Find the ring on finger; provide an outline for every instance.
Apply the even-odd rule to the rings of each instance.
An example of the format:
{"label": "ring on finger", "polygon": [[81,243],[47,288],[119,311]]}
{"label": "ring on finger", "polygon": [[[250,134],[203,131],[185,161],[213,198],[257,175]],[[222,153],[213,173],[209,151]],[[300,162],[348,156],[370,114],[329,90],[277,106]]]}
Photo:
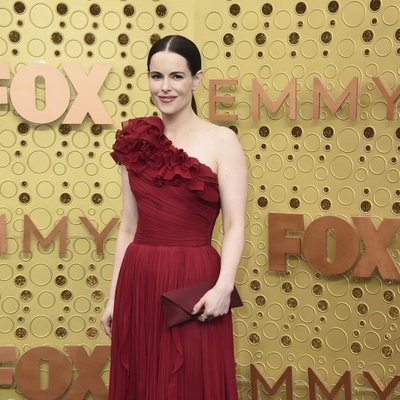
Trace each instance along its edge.
{"label": "ring on finger", "polygon": [[201,322],[206,322],[207,320],[207,316],[203,314],[202,314],[198,316],[198,320]]}

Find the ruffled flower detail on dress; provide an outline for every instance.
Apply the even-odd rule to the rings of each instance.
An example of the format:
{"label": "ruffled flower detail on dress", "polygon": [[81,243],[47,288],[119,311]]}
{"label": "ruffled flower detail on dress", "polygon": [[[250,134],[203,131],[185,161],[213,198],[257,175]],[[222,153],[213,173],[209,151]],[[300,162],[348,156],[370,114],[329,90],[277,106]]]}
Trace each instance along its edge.
{"label": "ruffled flower detail on dress", "polygon": [[190,190],[194,191],[201,198],[210,202],[215,202],[219,201],[218,179],[215,173],[207,166],[194,157],[189,156],[184,150],[176,148],[164,133],[164,126],[162,120],[157,117],[142,117],[128,120],[122,124],[122,128],[116,132],[116,138],[111,155],[118,164],[123,164],[137,175],[157,185],[169,184],[174,185],[184,185]]}

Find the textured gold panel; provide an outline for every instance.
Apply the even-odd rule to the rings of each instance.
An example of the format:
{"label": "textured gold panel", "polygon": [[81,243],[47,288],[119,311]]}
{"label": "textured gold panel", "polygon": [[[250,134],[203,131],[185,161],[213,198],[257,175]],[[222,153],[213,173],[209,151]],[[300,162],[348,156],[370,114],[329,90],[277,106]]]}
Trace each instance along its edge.
{"label": "textured gold panel", "polygon": [[[17,346],[19,355],[44,343],[63,350],[63,345],[83,344],[92,351],[95,345],[109,343],[99,323],[111,278],[116,229],[105,239],[103,255],[96,252],[96,244],[79,217],[87,217],[99,232],[121,211],[118,169],[108,155],[116,130],[126,118],[157,113],[147,93],[146,56],[151,45],[166,34],[179,33],[191,37],[199,45],[204,61],[204,83],[196,95],[201,115],[208,119],[208,80],[213,79],[238,79],[237,87],[224,89],[236,98],[234,104],[218,104],[218,114],[238,114],[238,120],[226,124],[237,133],[247,156],[250,176],[246,244],[236,280],[245,305],[235,312],[234,330],[240,399],[250,398],[250,363],[255,363],[266,376],[277,380],[289,365],[294,366],[295,398],[307,398],[307,369],[311,367],[332,386],[347,370],[351,370],[354,399],[376,399],[361,371],[371,369],[384,384],[400,371],[399,307],[400,283],[382,279],[378,273],[367,279],[353,278],[351,272],[329,277],[313,269],[300,254],[288,256],[286,273],[276,273],[268,270],[268,212],[303,213],[306,227],[321,215],[341,216],[351,223],[350,216],[371,216],[377,226],[383,218],[400,216],[399,166],[400,136],[398,105],[392,122],[386,118],[386,103],[371,79],[378,75],[392,92],[399,85],[400,15],[398,0],[305,1],[297,2],[238,0],[187,2],[173,0],[93,2],[49,1],[36,2],[3,0],[0,5],[0,58],[9,64],[12,77],[26,64],[45,60],[57,68],[65,61],[80,63],[87,71],[95,63],[112,63],[112,70],[99,94],[115,125],[100,126],[87,117],[81,126],[64,124],[62,118],[49,125],[36,125],[23,120],[13,112],[12,105],[0,105],[0,215],[5,215],[7,254],[0,255],[0,342]],[[318,77],[332,96],[337,98],[354,76],[359,79],[358,113],[356,121],[350,121],[348,104],[333,113],[322,104],[319,120],[313,120],[313,78]],[[262,105],[259,120],[252,120],[252,82],[255,78],[274,100],[293,78],[297,79],[298,115],[290,121],[288,101],[274,114]],[[29,253],[23,253],[24,215],[28,215],[42,233],[47,235],[62,217],[68,217],[67,251],[60,259],[57,241],[45,248],[33,239]],[[400,234],[391,242],[390,255],[400,266]],[[24,399],[17,391],[0,387],[0,398]],[[44,82],[37,82],[38,107],[44,107]],[[221,239],[219,221],[213,240],[218,248]],[[108,365],[102,376],[107,382]],[[260,389],[260,398],[269,398]]]}

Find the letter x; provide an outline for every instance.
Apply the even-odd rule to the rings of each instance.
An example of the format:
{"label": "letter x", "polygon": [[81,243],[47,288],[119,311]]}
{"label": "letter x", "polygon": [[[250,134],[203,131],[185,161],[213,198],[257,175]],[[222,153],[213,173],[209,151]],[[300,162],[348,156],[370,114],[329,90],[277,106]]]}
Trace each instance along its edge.
{"label": "letter x", "polygon": [[371,219],[366,217],[351,217],[357,228],[367,249],[360,259],[354,270],[352,275],[358,277],[367,278],[372,275],[376,267],[384,279],[393,280],[400,280],[400,272],[397,268],[389,252],[388,248],[392,239],[400,228],[400,219],[384,218],[377,230]]}
{"label": "letter x", "polygon": [[63,68],[66,72],[77,92],[76,98],[63,122],[65,124],[81,124],[87,113],[90,114],[94,122],[98,124],[112,124],[113,120],[109,116],[105,108],[98,95],[98,93],[111,68],[111,65],[105,64],[94,64],[88,76],[79,64],[62,64]]}
{"label": "letter x", "polygon": [[104,365],[110,356],[110,345],[97,345],[89,356],[83,346],[75,345],[65,346],[66,350],[71,357],[78,370],[79,374],[65,398],[65,400],[81,399],[85,398],[86,393],[90,391],[94,399],[101,400],[106,400],[108,395],[106,386],[102,380],[100,374]]}

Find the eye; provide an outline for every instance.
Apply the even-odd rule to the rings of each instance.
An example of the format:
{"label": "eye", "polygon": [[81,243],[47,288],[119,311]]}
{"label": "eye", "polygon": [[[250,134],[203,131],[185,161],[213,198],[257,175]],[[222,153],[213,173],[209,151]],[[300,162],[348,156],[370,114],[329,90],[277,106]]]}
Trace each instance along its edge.
{"label": "eye", "polygon": [[174,79],[179,80],[179,79],[183,79],[183,75],[177,74],[175,74],[171,77]]}
{"label": "eye", "polygon": [[150,75],[151,79],[156,80],[162,79],[161,78],[161,74],[157,73],[151,73]]}

